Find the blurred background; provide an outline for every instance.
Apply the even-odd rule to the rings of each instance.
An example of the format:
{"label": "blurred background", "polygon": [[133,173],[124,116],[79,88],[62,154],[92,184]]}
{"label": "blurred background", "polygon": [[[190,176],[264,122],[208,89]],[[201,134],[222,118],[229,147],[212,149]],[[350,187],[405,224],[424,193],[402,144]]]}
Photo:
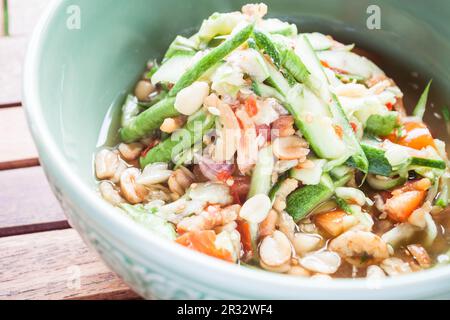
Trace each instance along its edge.
{"label": "blurred background", "polygon": [[50,0],[0,0],[0,130],[2,134],[0,141],[0,300],[7,299],[134,299],[138,297],[86,247],[79,236],[69,225],[58,202],[51,191],[42,169],[39,164],[38,155],[28,129],[22,105],[22,68],[28,41],[35,26]]}

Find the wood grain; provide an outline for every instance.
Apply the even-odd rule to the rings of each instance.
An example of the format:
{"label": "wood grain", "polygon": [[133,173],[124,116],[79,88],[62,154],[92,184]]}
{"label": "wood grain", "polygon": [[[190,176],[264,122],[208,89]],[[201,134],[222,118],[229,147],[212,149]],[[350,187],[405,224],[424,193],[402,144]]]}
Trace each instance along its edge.
{"label": "wood grain", "polygon": [[41,14],[49,2],[49,0],[13,0],[9,2],[9,27],[10,37],[2,37],[0,32],[0,105],[18,105],[21,101],[22,66],[29,38]]}
{"label": "wood grain", "polygon": [[14,107],[10,108],[0,108],[0,129],[2,134],[2,138],[0,141],[0,170],[1,170],[34,165],[38,165],[38,155],[29,131],[24,114],[24,110],[20,107]]}
{"label": "wood grain", "polygon": [[0,239],[0,299],[125,299],[137,299],[138,295],[130,289],[91,252],[86,247],[74,229],[69,229],[60,231],[54,231],[9,237]]}
{"label": "wood grain", "polygon": [[20,169],[0,171],[0,237],[52,230],[70,228],[58,202],[52,192],[41,167],[33,167]]}

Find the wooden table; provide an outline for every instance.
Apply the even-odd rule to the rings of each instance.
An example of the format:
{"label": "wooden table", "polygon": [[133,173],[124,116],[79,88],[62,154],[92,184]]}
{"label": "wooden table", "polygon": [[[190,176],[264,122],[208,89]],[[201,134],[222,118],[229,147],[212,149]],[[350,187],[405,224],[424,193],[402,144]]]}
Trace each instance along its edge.
{"label": "wooden table", "polygon": [[40,14],[47,4],[49,0],[9,0],[10,22],[10,37],[0,37],[0,130],[2,134],[0,142],[0,299],[135,299],[139,297],[132,291],[87,248],[75,230],[71,229],[56,199],[52,194],[42,169],[39,165],[38,156],[28,129],[21,104],[21,76],[23,59],[28,38]]}

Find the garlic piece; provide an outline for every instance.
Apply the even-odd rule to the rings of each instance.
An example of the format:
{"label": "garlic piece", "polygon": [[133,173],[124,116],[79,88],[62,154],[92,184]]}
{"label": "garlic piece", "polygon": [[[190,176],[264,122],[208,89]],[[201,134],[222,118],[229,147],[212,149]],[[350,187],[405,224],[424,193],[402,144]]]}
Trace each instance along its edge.
{"label": "garlic piece", "polygon": [[204,99],[208,96],[209,92],[209,85],[205,82],[198,81],[183,89],[177,94],[174,105],[176,110],[185,115],[191,115],[195,113],[203,104]]}

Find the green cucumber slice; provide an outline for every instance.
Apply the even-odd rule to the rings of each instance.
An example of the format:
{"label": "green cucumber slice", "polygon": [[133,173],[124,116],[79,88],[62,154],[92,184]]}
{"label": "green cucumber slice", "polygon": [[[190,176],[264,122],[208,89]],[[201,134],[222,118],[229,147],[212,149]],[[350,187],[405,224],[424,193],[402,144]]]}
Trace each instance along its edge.
{"label": "green cucumber slice", "polygon": [[212,67],[219,62],[242,44],[249,38],[253,31],[254,25],[250,24],[244,28],[217,47],[213,49],[196,63],[186,72],[181,77],[169,93],[169,96],[175,96],[184,88],[190,85],[197,80]]}
{"label": "green cucumber slice", "polygon": [[207,114],[201,110],[193,115],[182,130],[179,135],[175,133],[171,136],[150,150],[145,156],[140,158],[140,164],[142,168],[151,163],[165,162],[166,163],[172,161],[172,157],[174,154],[178,154],[189,148],[197,142],[200,141],[205,133],[214,126],[215,120],[213,116]]}
{"label": "green cucumber slice", "polygon": [[[390,177],[394,174],[394,170],[385,156],[385,150],[382,149],[377,141],[366,139],[361,142],[361,145],[364,151],[369,162],[369,173],[383,176]],[[434,159],[430,159],[414,157],[410,157],[408,161],[408,168],[417,167],[422,167],[443,170],[447,167],[445,161]],[[349,159],[346,163],[350,166],[355,167],[354,159]]]}
{"label": "green cucumber slice", "polygon": [[184,52],[173,56],[166,60],[153,75],[151,78],[151,82],[155,85],[159,83],[170,83],[175,84],[182,76],[188,69],[194,56],[194,52]]}
{"label": "green cucumber slice", "polygon": [[249,198],[255,195],[260,194],[266,194],[266,195],[270,192],[272,184],[272,173],[274,165],[274,159],[271,145],[260,150],[258,154],[258,159],[252,174],[251,184],[248,196]]}
{"label": "green cucumber slice", "polygon": [[287,197],[287,205],[286,210],[293,218],[296,223],[306,217],[311,211],[323,202],[329,199],[333,196],[334,192],[334,186],[333,182],[327,174],[323,175],[320,183],[316,185],[310,185],[302,187],[298,189],[292,193]]}
{"label": "green cucumber slice", "polygon": [[159,127],[166,118],[173,117],[179,115],[179,113],[174,107],[175,98],[166,98],[145,111],[141,113],[137,116],[129,120],[126,125],[120,130],[121,140],[127,143],[135,141],[145,136],[150,133],[155,129],[159,128]]}

